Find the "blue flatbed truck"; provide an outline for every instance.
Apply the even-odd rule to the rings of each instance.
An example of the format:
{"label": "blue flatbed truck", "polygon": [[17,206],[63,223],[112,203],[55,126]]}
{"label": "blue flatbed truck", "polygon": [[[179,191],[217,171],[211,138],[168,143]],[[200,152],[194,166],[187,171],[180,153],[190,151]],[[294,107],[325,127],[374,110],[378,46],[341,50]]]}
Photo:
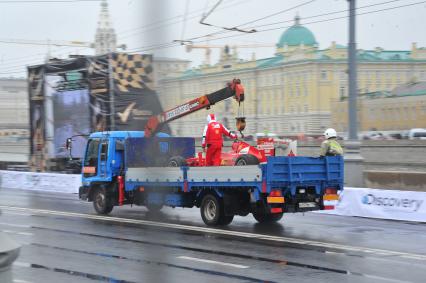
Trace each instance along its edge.
{"label": "blue flatbed truck", "polygon": [[[338,199],[338,192],[343,189],[343,160],[341,156],[323,157],[291,157],[283,156],[269,157],[265,164],[242,166],[190,167],[178,162],[194,156],[195,152],[195,138],[187,138],[169,137],[164,134],[158,134],[154,137],[146,138],[143,131],[113,131],[92,133],[89,137],[82,168],[82,186],[79,191],[80,199],[93,202],[94,208],[98,214],[109,214],[114,207],[128,204],[145,206],[151,211],[159,211],[163,206],[176,207],[199,207],[203,221],[209,226],[230,224],[235,215],[245,216],[251,213],[259,223],[279,221],[286,212],[301,212],[326,209],[332,209]],[[169,167],[170,160],[179,167]]]}

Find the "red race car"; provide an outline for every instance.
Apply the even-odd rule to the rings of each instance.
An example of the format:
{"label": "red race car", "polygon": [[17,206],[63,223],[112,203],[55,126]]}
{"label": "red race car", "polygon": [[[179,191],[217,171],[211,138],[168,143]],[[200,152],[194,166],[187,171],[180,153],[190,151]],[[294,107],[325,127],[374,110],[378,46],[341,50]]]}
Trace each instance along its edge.
{"label": "red race car", "polygon": [[[260,150],[253,146],[243,141],[237,140],[232,144],[232,149],[227,152],[222,152],[221,157],[221,166],[248,165],[253,165],[258,164],[262,162],[266,162],[265,150]],[[197,166],[206,166],[205,157],[202,152],[199,152],[197,157],[190,158],[186,159],[187,165],[192,167]]]}

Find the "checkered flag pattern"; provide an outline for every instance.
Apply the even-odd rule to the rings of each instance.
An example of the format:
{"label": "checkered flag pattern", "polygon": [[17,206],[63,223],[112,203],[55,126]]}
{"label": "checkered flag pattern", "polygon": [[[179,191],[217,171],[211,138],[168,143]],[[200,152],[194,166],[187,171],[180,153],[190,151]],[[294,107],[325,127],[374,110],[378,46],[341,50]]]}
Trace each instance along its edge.
{"label": "checkered flag pattern", "polygon": [[115,53],[113,56],[112,65],[114,82],[118,89],[122,92],[129,92],[130,88],[141,89],[153,89],[153,79],[152,56],[148,55],[134,54],[130,54]]}

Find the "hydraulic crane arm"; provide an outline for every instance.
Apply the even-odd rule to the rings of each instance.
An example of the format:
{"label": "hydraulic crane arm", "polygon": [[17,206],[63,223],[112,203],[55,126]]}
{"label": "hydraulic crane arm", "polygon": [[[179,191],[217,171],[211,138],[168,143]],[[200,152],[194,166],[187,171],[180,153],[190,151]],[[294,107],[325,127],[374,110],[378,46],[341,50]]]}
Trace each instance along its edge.
{"label": "hydraulic crane arm", "polygon": [[149,137],[155,134],[158,129],[164,124],[169,122],[180,118],[205,108],[209,108],[216,103],[224,100],[228,98],[233,97],[239,104],[244,101],[244,88],[239,79],[234,79],[232,82],[228,83],[226,87],[217,91],[197,98],[178,106],[164,112],[158,115],[151,116],[148,121],[145,127],[145,136]]}

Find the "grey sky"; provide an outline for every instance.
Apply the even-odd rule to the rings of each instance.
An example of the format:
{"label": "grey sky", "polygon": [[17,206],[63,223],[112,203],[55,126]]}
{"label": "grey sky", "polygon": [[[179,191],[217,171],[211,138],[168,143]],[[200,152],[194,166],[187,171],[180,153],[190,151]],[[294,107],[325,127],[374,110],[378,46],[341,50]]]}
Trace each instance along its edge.
{"label": "grey sky", "polygon": [[[130,50],[141,49],[159,56],[176,57],[193,60],[195,66],[204,59],[204,50],[195,50],[188,54],[182,46],[157,50],[146,50],[148,46],[170,42],[181,37],[186,0],[109,0],[110,14],[118,36],[118,44],[126,43]],[[0,1],[0,40],[8,39],[51,40],[68,40],[93,41],[100,9],[100,2],[52,3],[45,4],[37,3],[25,4],[21,3],[5,4]],[[413,41],[421,47],[426,47],[426,20],[426,1],[414,0],[387,1],[383,0],[358,0],[358,7],[386,2],[390,3],[358,10],[359,13],[384,9],[414,3],[422,3],[413,6],[364,15],[358,17],[358,31],[357,36],[358,48],[369,49],[379,46],[388,50],[409,50]],[[213,24],[232,27],[286,9],[312,1],[306,0],[225,0],[207,20]],[[0,43],[0,76],[25,76],[25,65],[42,63],[48,48],[44,46],[21,45]],[[248,28],[268,23],[292,20],[297,12],[302,19],[302,24],[314,21],[346,16],[347,12],[310,19],[303,19],[312,16],[347,9],[347,0],[317,0],[300,7],[246,26]],[[327,48],[333,41],[346,45],[347,41],[347,18],[306,25],[314,34],[321,48]],[[284,29],[256,33],[219,40],[210,37],[210,44],[218,45],[259,44],[275,44],[286,27],[293,23],[283,23],[272,26],[261,27],[257,29],[280,27]],[[218,0],[190,0],[189,12],[184,39],[221,31],[217,28],[202,26],[198,22],[207,5],[212,7]],[[64,57],[77,51],[81,54],[93,54],[93,50],[76,47],[51,47],[51,54],[57,57]],[[257,52],[257,58],[272,56],[276,48],[260,48],[256,49],[240,49],[239,53],[242,58],[249,59],[252,52]],[[218,49],[213,49],[213,63],[217,59]],[[216,37],[222,37],[239,33],[231,32]]]}

